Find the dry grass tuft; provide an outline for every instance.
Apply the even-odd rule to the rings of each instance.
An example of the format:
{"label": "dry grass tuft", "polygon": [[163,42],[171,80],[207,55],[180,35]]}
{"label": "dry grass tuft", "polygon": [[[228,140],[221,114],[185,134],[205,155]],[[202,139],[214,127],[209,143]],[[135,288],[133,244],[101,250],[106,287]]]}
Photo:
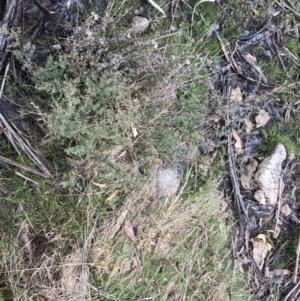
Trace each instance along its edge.
{"label": "dry grass tuft", "polygon": [[16,300],[39,300],[60,301],[85,300],[89,295],[89,287],[87,286],[89,274],[86,262],[84,249],[78,248],[66,255],[56,253],[50,254],[45,254],[40,258],[32,258],[29,264],[28,257],[23,255],[25,253],[16,246],[11,251],[13,255],[8,262],[9,266],[6,267],[6,278]]}

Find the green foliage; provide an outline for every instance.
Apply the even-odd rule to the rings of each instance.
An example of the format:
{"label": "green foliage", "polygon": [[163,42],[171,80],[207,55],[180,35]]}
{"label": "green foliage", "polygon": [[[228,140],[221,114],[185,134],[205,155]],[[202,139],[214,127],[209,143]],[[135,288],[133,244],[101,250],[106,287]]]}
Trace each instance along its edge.
{"label": "green foliage", "polygon": [[295,144],[289,134],[288,129],[289,131],[289,126],[288,124],[284,125],[283,126],[277,123],[275,123],[269,128],[265,130],[262,130],[263,139],[260,148],[263,152],[265,152],[269,154],[274,150],[275,146],[278,142],[282,143],[286,149],[289,153],[297,154],[298,153],[298,149],[297,144]]}
{"label": "green foliage", "polygon": [[[47,95],[47,104],[50,108],[46,116],[47,123],[52,135],[51,139],[58,139],[63,141],[68,138],[69,144],[65,151],[71,155],[75,155],[80,157],[89,154],[95,154],[103,146],[108,148],[118,144],[128,145],[131,141],[130,136],[130,121],[126,122],[125,114],[116,114],[117,109],[117,105],[128,105],[127,116],[131,122],[135,122],[134,116],[135,106],[126,100],[130,99],[129,90],[125,88],[124,79],[116,74],[112,78],[100,77],[95,81],[89,73],[83,74],[77,74],[74,78],[66,76],[67,64],[57,64],[54,70],[53,60],[49,60],[45,69],[41,70],[34,74],[36,83],[35,87],[37,91]],[[47,79],[43,78],[43,74],[46,74]],[[36,103],[40,106],[42,103]]]}

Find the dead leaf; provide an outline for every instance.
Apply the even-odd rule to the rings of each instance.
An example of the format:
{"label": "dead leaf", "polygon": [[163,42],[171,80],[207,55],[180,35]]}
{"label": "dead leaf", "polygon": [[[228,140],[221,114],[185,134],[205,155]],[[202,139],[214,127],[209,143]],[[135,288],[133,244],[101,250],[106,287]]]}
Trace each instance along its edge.
{"label": "dead leaf", "polygon": [[95,64],[96,60],[96,56],[94,56],[90,59],[89,63],[89,67],[93,67]]}
{"label": "dead leaf", "polygon": [[248,134],[248,135],[252,133],[254,126],[252,122],[246,119],[244,119],[244,121],[246,129],[246,134]]}
{"label": "dead leaf", "polygon": [[273,235],[273,238],[277,239],[279,236],[281,231],[281,227],[279,227],[283,225],[283,223],[280,219],[276,221],[278,222],[276,223]]}
{"label": "dead leaf", "polygon": [[289,216],[292,212],[292,211],[289,206],[288,204],[284,204],[281,208],[281,213],[285,216]]}
{"label": "dead leaf", "polygon": [[270,119],[270,117],[269,113],[262,109],[260,109],[258,114],[255,118],[256,124],[257,124],[257,128],[261,127],[266,125]]}
{"label": "dead leaf", "polygon": [[119,155],[118,155],[117,159],[119,159],[126,155],[127,151],[125,150]]}
{"label": "dead leaf", "polygon": [[242,93],[240,88],[238,85],[237,87],[232,89],[230,97],[231,102],[232,101],[236,101],[240,103],[243,101]]}
{"label": "dead leaf", "polygon": [[152,258],[155,258],[159,251],[163,242],[162,238],[160,236],[157,240],[154,251],[153,250],[153,254]]}
{"label": "dead leaf", "polygon": [[175,227],[173,228],[165,235],[163,239],[164,243],[166,243],[169,239],[170,241],[170,239],[176,231],[176,228]]}
{"label": "dead leaf", "polygon": [[138,268],[139,267],[139,263],[137,259],[135,257],[132,262],[132,263],[129,273],[128,271],[128,275],[130,275],[134,273]]}
{"label": "dead leaf", "polygon": [[290,275],[293,273],[289,270],[285,269],[276,269],[274,270],[269,272],[268,276],[272,278],[273,277],[280,277]]}
{"label": "dead leaf", "polygon": [[272,16],[275,17],[281,13],[281,11],[277,11],[273,13]]}
{"label": "dead leaf", "polygon": [[235,145],[236,150],[240,153],[242,154],[245,151],[242,148],[242,143],[240,138],[236,130],[234,130],[233,129],[232,134],[236,142]]}
{"label": "dead leaf", "polygon": [[111,194],[106,200],[105,198],[105,202],[109,202],[110,201],[117,195],[118,191],[117,189],[113,194],[112,192],[112,196]]}
{"label": "dead leaf", "polygon": [[96,186],[101,188],[105,188],[107,186],[104,184],[97,183],[95,182],[91,182]]}
{"label": "dead leaf", "polygon": [[179,299],[179,295],[177,291],[174,292],[173,301],[178,301]]}
{"label": "dead leaf", "polygon": [[260,270],[262,269],[268,250],[269,251],[273,248],[271,244],[267,241],[267,238],[265,234],[260,234],[254,238],[253,237],[250,241],[252,242],[253,246],[253,259]]}
{"label": "dead leaf", "polygon": [[114,268],[119,267],[118,264],[117,264],[113,262],[110,262],[106,265],[110,268]]}
{"label": "dead leaf", "polygon": [[246,55],[252,62],[257,63],[257,58],[256,57],[251,55],[250,53],[246,53]]}
{"label": "dead leaf", "polygon": [[200,277],[200,279],[207,279],[211,280],[211,277],[210,276],[212,272],[210,271],[208,272],[207,272]]}
{"label": "dead leaf", "polygon": [[227,211],[228,207],[229,207],[228,202],[224,201],[226,200],[221,200],[221,205],[220,212],[223,213],[226,211]]}
{"label": "dead leaf", "polygon": [[106,255],[105,253],[102,253],[100,256],[94,259],[94,263],[99,263],[103,261],[105,259]]}
{"label": "dead leaf", "polygon": [[125,220],[123,224],[123,228],[127,236],[134,242],[136,242],[136,238],[132,224],[129,222],[131,221]]}
{"label": "dead leaf", "polygon": [[146,238],[142,240],[138,243],[138,244],[136,248],[138,250],[142,249],[142,248],[145,244],[146,243],[150,241],[150,238]]}
{"label": "dead leaf", "polygon": [[21,227],[19,231],[18,238],[21,242],[25,244],[25,247],[28,253],[30,258],[32,258],[33,254],[32,251],[32,247],[31,242],[28,237],[29,233],[29,226],[27,222],[25,221],[23,221],[21,225]]}
{"label": "dead leaf", "polygon": [[131,126],[132,132],[134,139],[137,135],[138,137],[138,131],[137,130],[133,125],[132,123]]}
{"label": "dead leaf", "polygon": [[267,287],[264,285],[262,285],[258,291],[255,296],[255,300],[261,300],[261,296],[262,298],[267,290]]}
{"label": "dead leaf", "polygon": [[160,249],[162,245],[166,243],[173,235],[176,231],[176,228],[175,227],[171,229],[162,239],[161,235],[157,240],[153,254],[152,258],[154,258],[156,256]]}

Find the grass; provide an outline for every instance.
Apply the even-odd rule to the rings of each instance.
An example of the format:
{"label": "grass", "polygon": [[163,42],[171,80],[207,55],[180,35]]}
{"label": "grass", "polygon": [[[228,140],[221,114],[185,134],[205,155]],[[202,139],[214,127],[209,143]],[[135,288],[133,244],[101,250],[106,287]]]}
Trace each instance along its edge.
{"label": "grass", "polygon": [[293,142],[295,141],[293,136],[291,132],[292,126],[291,128],[291,124],[285,124],[281,122],[282,123],[273,123],[270,127],[265,130],[262,131],[263,140],[264,142],[260,145],[260,149],[264,152],[269,153],[273,151],[277,143],[279,143],[283,144],[288,153],[291,154],[298,155],[298,147],[297,142]]}
{"label": "grass", "polygon": [[[204,185],[198,193],[185,195],[185,188],[189,184],[185,181],[182,188],[182,194],[175,197],[164,199],[153,199],[154,187],[149,183],[137,194],[128,198],[116,209],[103,199],[102,193],[96,189],[94,184],[89,185],[83,194],[66,195],[55,193],[49,196],[50,189],[46,186],[37,194],[38,189],[32,189],[30,198],[26,199],[23,212],[18,216],[18,221],[3,229],[2,238],[2,248],[3,252],[2,267],[5,271],[5,277],[11,291],[4,290],[2,295],[11,294],[21,299],[34,300],[42,296],[54,299],[65,300],[98,300],[99,296],[104,300],[134,300],[153,297],[162,300],[173,300],[177,298],[188,300],[247,300],[237,268],[233,266],[230,256],[229,246],[233,226],[228,215],[220,212],[220,198],[215,190],[216,181],[212,180],[210,184]],[[29,224],[30,231],[29,235],[32,240],[33,256],[30,261],[24,246],[10,243],[11,238],[13,241],[23,219]],[[137,239],[136,244],[128,238],[122,228],[124,220],[129,220],[134,227]],[[23,190],[7,198],[8,203],[13,198],[16,204],[20,197],[25,198],[28,189],[25,185]],[[32,194],[39,195],[32,199]]]}

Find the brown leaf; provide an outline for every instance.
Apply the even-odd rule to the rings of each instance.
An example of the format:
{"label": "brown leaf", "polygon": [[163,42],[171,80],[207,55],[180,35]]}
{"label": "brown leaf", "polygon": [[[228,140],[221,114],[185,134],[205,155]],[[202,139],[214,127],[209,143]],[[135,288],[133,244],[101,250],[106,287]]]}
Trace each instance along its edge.
{"label": "brown leaf", "polygon": [[[106,253],[102,253],[100,256],[96,256],[98,257],[94,259],[94,263],[99,263],[103,261],[106,257]],[[93,251],[92,253],[94,253]]]}
{"label": "brown leaf", "polygon": [[281,213],[285,216],[289,216],[292,212],[292,210],[291,210],[289,205],[287,204],[283,204],[285,205],[282,205],[281,209]]}
{"label": "brown leaf", "polygon": [[275,17],[281,13],[281,11],[277,11],[273,13],[272,16]]}
{"label": "brown leaf", "polygon": [[207,279],[211,280],[211,277],[210,276],[212,272],[210,271],[208,272],[206,272],[206,273],[202,275],[200,279]]}
{"label": "brown leaf", "polygon": [[101,188],[105,188],[107,186],[104,184],[97,183],[95,182],[91,182],[96,186]]}
{"label": "brown leaf", "polygon": [[276,269],[274,270],[269,272],[268,276],[272,278],[273,277],[280,277],[290,275],[293,273],[289,270],[285,269]]}
{"label": "brown leaf", "polygon": [[155,247],[152,258],[154,258],[157,254],[159,251],[162,245],[166,243],[173,235],[176,231],[176,228],[175,227],[173,228],[162,238],[161,236],[159,237],[155,246]]}
{"label": "brown leaf", "polygon": [[127,236],[134,242],[136,242],[136,238],[132,224],[129,222],[131,221],[125,220],[123,224],[123,228]]}
{"label": "brown leaf", "polygon": [[268,251],[269,251],[272,249],[272,245],[267,241],[267,238],[265,234],[260,234],[254,238],[250,240],[252,242],[253,246],[253,258],[259,269],[261,270]]}
{"label": "brown leaf", "polygon": [[146,243],[150,241],[150,238],[146,238],[142,240],[141,240],[136,247],[138,251],[139,250],[142,249],[142,248],[145,244]]}
{"label": "brown leaf", "polygon": [[166,243],[169,239],[170,241],[170,239],[176,231],[176,228],[175,227],[173,228],[165,235],[163,239],[164,243]]}
{"label": "brown leaf", "polygon": [[246,53],[246,55],[252,62],[257,63],[257,58],[256,57],[251,55],[250,53]]}
{"label": "brown leaf", "polygon": [[157,240],[157,243],[156,243],[152,258],[156,257],[156,256],[158,253],[160,249],[163,242],[163,240],[160,236]]}
{"label": "brown leaf", "polygon": [[135,258],[134,257],[129,273],[128,271],[128,275],[130,275],[134,273],[139,267],[139,263],[137,259]]}
{"label": "brown leaf", "polygon": [[118,264],[117,264],[113,262],[110,262],[106,265],[110,268],[114,268],[119,267]]}
{"label": "brown leaf", "polygon": [[29,226],[27,222],[25,221],[23,221],[21,225],[21,227],[19,231],[18,238],[19,240],[25,244],[25,247],[28,253],[30,258],[32,258],[32,249],[31,242],[28,237],[29,231]]}
{"label": "brown leaf", "polygon": [[125,156],[127,152],[126,150],[124,151],[119,155],[118,155],[117,159],[119,159]]}
{"label": "brown leaf", "polygon": [[261,127],[267,124],[270,119],[270,117],[269,113],[262,109],[260,109],[258,114],[255,118],[256,124],[257,124],[257,128]]}
{"label": "brown leaf", "polygon": [[244,119],[244,121],[246,129],[246,134],[248,134],[248,135],[252,133],[254,127],[252,122],[246,119]]}
{"label": "brown leaf", "polygon": [[137,136],[138,136],[138,131],[137,131],[136,127],[133,126],[135,125],[131,124],[132,133],[134,138]]}
{"label": "brown leaf", "polygon": [[235,145],[236,150],[240,153],[242,154],[244,151],[242,147],[242,143],[240,138],[236,130],[234,130],[233,129],[232,134],[236,142]]}
{"label": "brown leaf", "polygon": [[238,85],[237,87],[232,89],[230,97],[231,102],[232,101],[236,101],[240,103],[243,101],[242,93],[240,88]]}
{"label": "brown leaf", "polygon": [[258,291],[255,296],[255,300],[261,300],[261,296],[262,298],[263,296],[267,290],[267,287],[264,285],[262,285]]}
{"label": "brown leaf", "polygon": [[179,299],[179,295],[177,291],[174,292],[173,301],[178,301]]}
{"label": "brown leaf", "polygon": [[117,195],[118,191],[117,189],[116,191],[109,196],[105,201],[105,202],[109,202],[110,201]]}

